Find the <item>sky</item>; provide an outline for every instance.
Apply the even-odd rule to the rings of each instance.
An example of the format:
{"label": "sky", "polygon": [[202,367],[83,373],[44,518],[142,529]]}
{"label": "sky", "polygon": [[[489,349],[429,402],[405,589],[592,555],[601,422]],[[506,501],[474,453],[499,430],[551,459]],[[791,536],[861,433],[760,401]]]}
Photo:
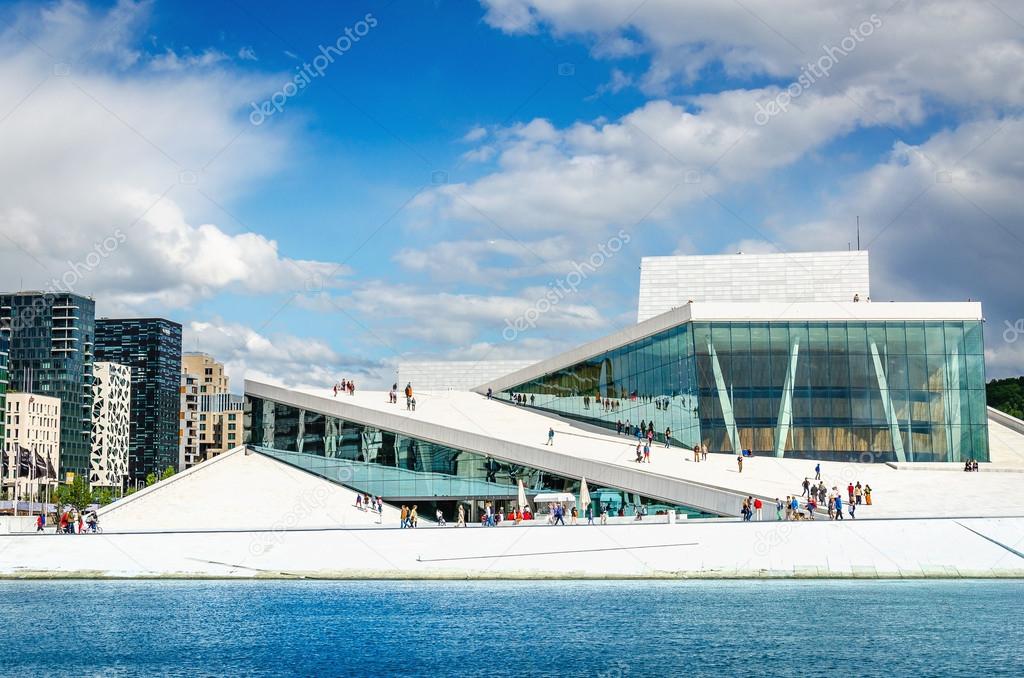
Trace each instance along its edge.
{"label": "sky", "polygon": [[932,0],[412,0],[281,3],[255,1],[0,2],[0,289],[68,290],[95,297],[99,317],[163,316],[183,323],[185,350],[203,350],[226,362],[234,391],[245,377],[318,388],[348,377],[367,387],[390,385],[400,360],[542,358],[634,323],[641,256],[845,249],[856,246],[856,220],[871,258],[873,300],[981,300],[985,311],[988,377],[1024,374],[1024,214],[1024,6],[1016,1]]}

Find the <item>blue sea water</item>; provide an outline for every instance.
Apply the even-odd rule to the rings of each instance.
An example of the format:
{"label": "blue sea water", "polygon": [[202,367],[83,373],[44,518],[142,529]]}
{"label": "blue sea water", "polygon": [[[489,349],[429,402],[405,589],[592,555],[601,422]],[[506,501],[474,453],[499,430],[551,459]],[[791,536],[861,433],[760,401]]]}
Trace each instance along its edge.
{"label": "blue sea water", "polygon": [[115,676],[148,675],[199,676],[501,676],[830,676],[963,676],[1024,675],[1024,581],[936,581],[352,582],[294,581],[0,581],[0,674],[7,676]]}

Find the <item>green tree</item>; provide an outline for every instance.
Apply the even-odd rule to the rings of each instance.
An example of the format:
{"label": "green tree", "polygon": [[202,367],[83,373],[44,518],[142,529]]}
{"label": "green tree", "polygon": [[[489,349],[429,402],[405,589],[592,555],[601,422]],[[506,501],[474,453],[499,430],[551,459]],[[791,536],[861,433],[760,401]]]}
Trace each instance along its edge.
{"label": "green tree", "polygon": [[1024,377],[991,380],[986,386],[986,393],[988,405],[1005,413],[1018,418],[1024,418]]}
{"label": "green tree", "polygon": [[150,473],[146,475],[145,483],[147,487],[149,487],[157,482],[157,478],[155,473]]}
{"label": "green tree", "polygon": [[113,492],[108,488],[103,488],[95,493],[94,500],[101,506],[105,506],[109,504],[113,501]]}
{"label": "green tree", "polygon": [[160,480],[167,480],[175,474],[175,469],[171,466],[166,467],[161,476]]}
{"label": "green tree", "polygon": [[54,494],[54,500],[59,510],[65,506],[69,506],[81,512],[89,505],[93,502],[93,494],[84,475],[76,475],[72,483],[59,485]]}

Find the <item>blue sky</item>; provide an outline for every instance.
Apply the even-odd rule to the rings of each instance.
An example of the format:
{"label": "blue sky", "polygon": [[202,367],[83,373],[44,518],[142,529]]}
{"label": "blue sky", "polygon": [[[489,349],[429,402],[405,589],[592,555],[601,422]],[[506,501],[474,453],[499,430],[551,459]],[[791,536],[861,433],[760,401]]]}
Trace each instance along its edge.
{"label": "blue sky", "polygon": [[[875,299],[983,299],[988,320],[989,372],[994,376],[1024,371],[1024,342],[1004,333],[1024,316],[1016,280],[1024,242],[1019,207],[1024,15],[1009,4],[932,0],[917,3],[619,0],[541,0],[306,2],[299,9],[275,2],[124,2],[0,3],[0,147],[8,152],[0,183],[0,285],[43,289],[62,279],[77,292],[94,295],[103,315],[163,315],[183,322],[187,344],[225,359],[237,386],[243,374],[293,384],[324,384],[346,375],[375,386],[390,382],[396,359],[423,357],[468,358],[539,357],[619,328],[633,320],[642,255],[847,248],[860,214],[863,243],[870,243]],[[623,232],[630,242],[512,342],[502,332],[580,262]],[[343,52],[257,125],[251,115],[328,46],[343,44]],[[763,125],[754,115],[847,38],[846,51]],[[101,244],[121,229],[116,248]]]}

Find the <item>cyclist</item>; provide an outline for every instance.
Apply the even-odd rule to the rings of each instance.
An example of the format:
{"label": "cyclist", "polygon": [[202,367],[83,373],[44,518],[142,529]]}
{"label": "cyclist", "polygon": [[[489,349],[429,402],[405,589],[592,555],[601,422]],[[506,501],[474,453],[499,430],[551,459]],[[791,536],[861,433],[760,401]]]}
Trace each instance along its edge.
{"label": "cyclist", "polygon": [[86,516],[86,520],[89,532],[97,533],[98,525],[98,516],[95,510],[90,510]]}

